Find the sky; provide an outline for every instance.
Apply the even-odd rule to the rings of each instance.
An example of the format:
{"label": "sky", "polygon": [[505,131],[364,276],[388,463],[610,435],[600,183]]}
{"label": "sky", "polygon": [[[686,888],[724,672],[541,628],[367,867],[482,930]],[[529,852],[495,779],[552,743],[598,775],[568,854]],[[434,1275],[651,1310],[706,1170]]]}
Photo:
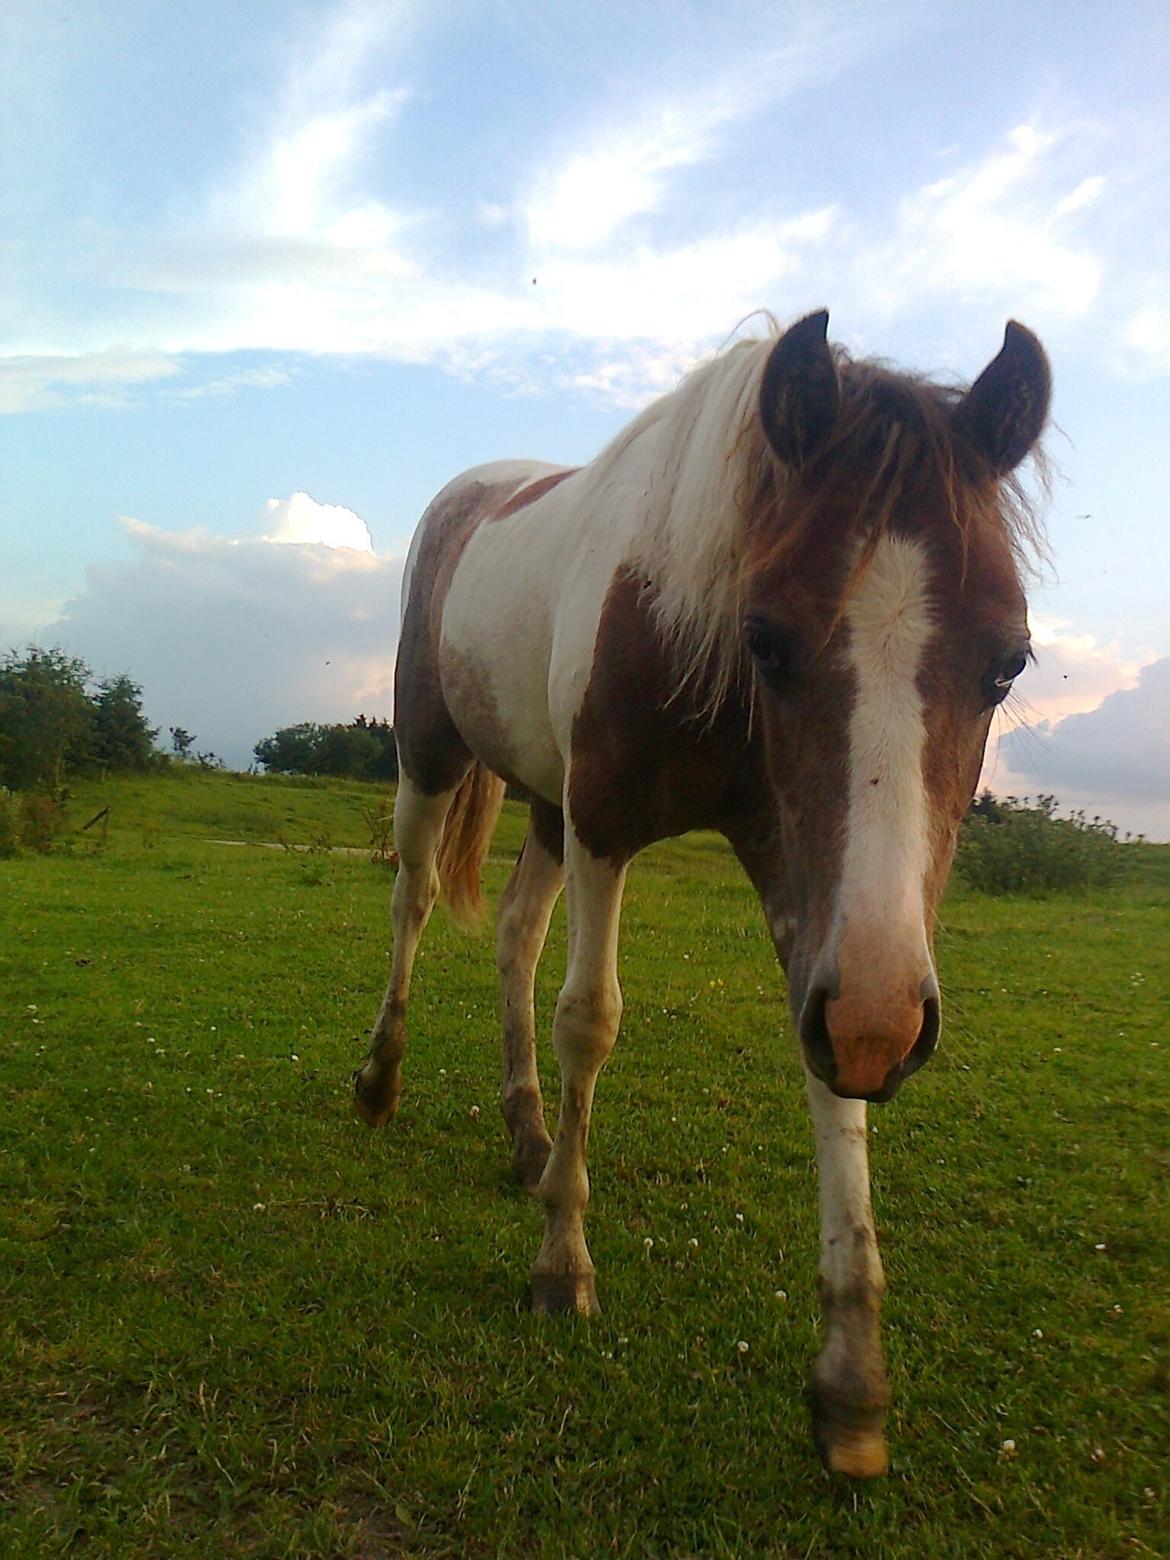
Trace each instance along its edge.
{"label": "sky", "polygon": [[841,344],[947,380],[970,381],[998,350],[1008,317],[1039,333],[1054,365],[1050,562],[1030,593],[1037,663],[1021,680],[990,748],[986,779],[999,794],[1048,794],[1155,838],[1170,839],[1170,13],[1165,1],[763,0],[690,2],[208,0],[192,7],[147,0],[7,0],[0,13],[0,484],[0,649],[58,644],[104,675],[132,674],[153,722],[194,732],[197,747],[245,768],[255,741],[294,721],[389,715],[402,561],[417,517],[445,481],[478,461],[516,455],[579,464],[761,308],[786,321],[824,305]]}

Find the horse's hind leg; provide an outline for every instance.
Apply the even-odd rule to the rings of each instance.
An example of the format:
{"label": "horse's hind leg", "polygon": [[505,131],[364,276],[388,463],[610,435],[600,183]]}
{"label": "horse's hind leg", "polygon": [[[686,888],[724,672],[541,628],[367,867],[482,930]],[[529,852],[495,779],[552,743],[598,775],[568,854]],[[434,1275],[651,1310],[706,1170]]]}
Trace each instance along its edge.
{"label": "horse's hind leg", "polygon": [[392,898],[393,946],[390,978],[373,1032],[369,1057],[355,1076],[355,1110],[371,1126],[381,1126],[397,1112],[401,1090],[400,1066],[406,1043],[405,1012],[415,954],[439,891],[436,855],[454,790],[431,796],[422,792],[404,775],[400,778],[395,809],[395,843],[400,860]]}
{"label": "horse's hind leg", "polygon": [[536,1059],[534,1000],[535,972],[546,938],[551,915],[565,878],[560,855],[549,848],[551,830],[538,827],[535,813],[522,852],[500,901],[497,932],[497,961],[500,975],[503,1048],[502,1112],[513,1143],[513,1167],[518,1181],[535,1193],[552,1147],[546,1127]]}

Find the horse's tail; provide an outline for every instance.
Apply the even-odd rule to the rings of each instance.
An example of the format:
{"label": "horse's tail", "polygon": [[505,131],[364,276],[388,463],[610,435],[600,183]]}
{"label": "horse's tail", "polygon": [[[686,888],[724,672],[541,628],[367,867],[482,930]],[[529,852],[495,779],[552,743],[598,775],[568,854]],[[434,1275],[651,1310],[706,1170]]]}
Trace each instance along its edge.
{"label": "horse's tail", "polygon": [[482,920],[484,912],[481,871],[504,798],[505,782],[476,761],[458,787],[447,814],[436,858],[441,893],[456,922],[470,929]]}

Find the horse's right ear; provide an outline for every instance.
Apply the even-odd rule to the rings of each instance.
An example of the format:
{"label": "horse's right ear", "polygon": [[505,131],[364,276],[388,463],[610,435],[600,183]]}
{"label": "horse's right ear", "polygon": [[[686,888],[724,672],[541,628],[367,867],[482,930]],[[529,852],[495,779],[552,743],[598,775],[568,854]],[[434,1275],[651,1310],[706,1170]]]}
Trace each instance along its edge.
{"label": "horse's right ear", "polygon": [[827,342],[828,310],[812,313],[790,327],[773,348],[763,373],[760,395],[760,415],[765,435],[774,453],[784,464],[797,470],[814,456],[831,433],[839,412],[840,390],[835,362]]}

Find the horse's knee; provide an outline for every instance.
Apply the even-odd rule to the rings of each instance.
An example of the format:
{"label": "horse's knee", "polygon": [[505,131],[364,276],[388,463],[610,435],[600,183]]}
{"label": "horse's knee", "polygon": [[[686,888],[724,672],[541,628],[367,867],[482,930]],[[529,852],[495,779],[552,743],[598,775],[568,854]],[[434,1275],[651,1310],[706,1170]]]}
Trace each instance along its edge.
{"label": "horse's knee", "polygon": [[580,992],[565,988],[558,999],[554,1025],[554,1042],[560,1061],[600,1067],[612,1051],[620,1024],[623,1006],[620,988],[615,983]]}

